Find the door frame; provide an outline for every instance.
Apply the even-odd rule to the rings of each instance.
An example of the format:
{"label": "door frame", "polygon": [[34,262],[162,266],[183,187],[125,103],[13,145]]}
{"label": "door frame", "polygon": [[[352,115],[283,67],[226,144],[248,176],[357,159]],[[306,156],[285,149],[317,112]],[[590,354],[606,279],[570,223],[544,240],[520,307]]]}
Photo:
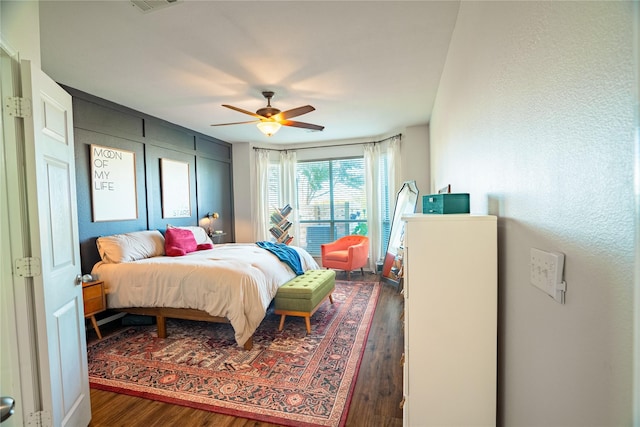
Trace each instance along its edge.
{"label": "door frame", "polygon": [[[10,359],[7,367],[3,361],[3,373],[10,379],[16,405],[15,413],[6,421],[7,425],[25,425],[32,415],[38,412],[42,406],[37,354],[35,312],[33,297],[33,278],[21,277],[14,273],[14,259],[30,256],[31,252],[28,215],[26,201],[26,190],[24,157],[24,124],[22,119],[13,117],[8,113],[3,98],[2,103],[3,145],[2,159],[4,172],[0,177],[2,184],[1,210],[2,216],[0,239],[3,254],[2,263],[3,298],[0,307],[4,314],[2,320],[7,322],[2,332],[10,334],[9,345]],[[0,49],[3,55],[9,56],[11,73],[8,83],[3,79],[3,96],[21,96],[19,54],[9,46],[7,42],[0,38]]]}

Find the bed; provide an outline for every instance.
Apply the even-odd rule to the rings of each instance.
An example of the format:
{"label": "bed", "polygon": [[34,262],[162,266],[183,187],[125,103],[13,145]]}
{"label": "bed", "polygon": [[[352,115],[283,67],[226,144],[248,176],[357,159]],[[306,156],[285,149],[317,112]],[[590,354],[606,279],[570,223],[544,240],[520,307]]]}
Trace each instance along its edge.
{"label": "bed", "polygon": [[[157,229],[97,238],[97,244],[101,259],[92,269],[92,276],[105,282],[108,308],[130,313],[156,316],[159,337],[166,337],[165,318],[179,318],[230,323],[234,330],[236,343],[246,349],[251,349],[253,333],[266,315],[266,311],[279,287],[296,276],[295,270],[271,252],[254,244],[225,244],[213,245],[200,227],[182,227],[192,232],[197,245],[195,250],[187,250],[184,254],[168,244],[172,233],[168,228],[164,237]],[[289,247],[299,255],[300,265],[303,271],[320,268],[311,255],[302,248]]]}

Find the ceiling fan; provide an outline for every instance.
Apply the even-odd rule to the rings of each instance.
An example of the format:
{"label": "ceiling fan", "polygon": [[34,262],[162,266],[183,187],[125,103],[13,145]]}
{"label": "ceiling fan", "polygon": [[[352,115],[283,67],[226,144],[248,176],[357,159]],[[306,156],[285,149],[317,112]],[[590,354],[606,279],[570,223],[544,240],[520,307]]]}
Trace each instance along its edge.
{"label": "ceiling fan", "polygon": [[224,107],[252,116],[258,120],[229,123],[215,124],[210,126],[222,126],[239,124],[256,123],[259,130],[267,136],[271,136],[277,132],[282,125],[286,126],[302,128],[319,131],[323,130],[324,126],[289,120],[289,118],[296,117],[310,112],[316,109],[310,105],[299,107],[285,111],[281,111],[271,106],[271,99],[275,94],[271,91],[265,91],[261,93],[267,100],[267,106],[258,110],[254,113],[234,106],[223,104]]}

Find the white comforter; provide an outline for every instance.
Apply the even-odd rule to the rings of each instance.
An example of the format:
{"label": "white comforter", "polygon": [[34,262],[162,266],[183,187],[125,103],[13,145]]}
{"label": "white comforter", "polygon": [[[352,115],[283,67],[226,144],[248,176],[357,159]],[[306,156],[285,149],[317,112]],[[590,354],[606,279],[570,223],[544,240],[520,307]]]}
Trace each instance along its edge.
{"label": "white comforter", "polygon": [[[241,346],[250,338],[266,314],[266,310],[280,286],[295,277],[295,273],[272,253],[253,244],[219,244],[210,250],[198,251],[179,257],[159,256],[131,262],[117,263],[97,262],[91,273],[105,282],[107,297],[107,306],[111,308],[142,307],[167,307],[200,309],[213,316],[220,316],[228,318],[235,331],[236,342]],[[294,247],[300,255],[303,270],[320,268],[310,254],[303,249]]]}

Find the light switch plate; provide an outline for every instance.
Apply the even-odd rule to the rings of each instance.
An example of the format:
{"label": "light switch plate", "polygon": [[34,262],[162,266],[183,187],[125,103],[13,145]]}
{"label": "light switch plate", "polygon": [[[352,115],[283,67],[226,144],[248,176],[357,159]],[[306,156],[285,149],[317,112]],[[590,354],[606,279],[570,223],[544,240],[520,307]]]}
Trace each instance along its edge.
{"label": "light switch plate", "polygon": [[564,305],[565,299],[566,284],[563,280],[564,254],[557,252],[549,252],[540,250],[535,248],[531,248],[530,279],[531,284],[546,293],[560,303]]}

